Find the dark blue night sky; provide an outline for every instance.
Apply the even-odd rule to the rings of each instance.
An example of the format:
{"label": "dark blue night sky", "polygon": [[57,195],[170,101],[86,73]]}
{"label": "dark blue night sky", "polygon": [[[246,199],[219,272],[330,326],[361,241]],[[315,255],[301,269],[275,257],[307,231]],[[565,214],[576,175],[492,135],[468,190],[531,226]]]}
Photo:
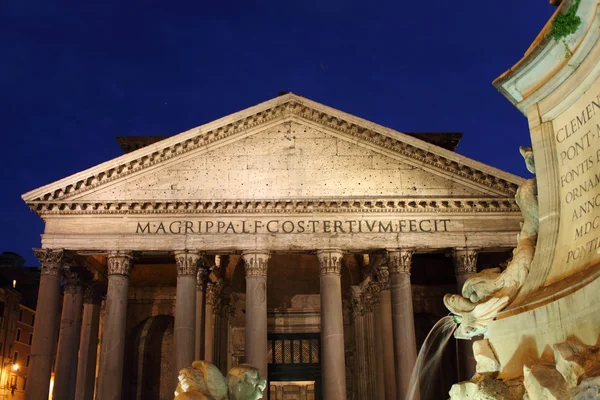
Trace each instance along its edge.
{"label": "dark blue night sky", "polygon": [[519,59],[555,10],[546,0],[493,2],[478,0],[448,1],[343,1],[339,0],[277,1],[92,1],[3,0],[0,5],[0,113],[3,144],[0,251],[15,251],[26,257],[28,265],[38,265],[30,249],[39,246],[44,223],[19,198],[26,192],[122,154],[114,137],[125,135],[164,135],[177,133],[275,97],[279,91],[291,91],[327,105],[401,131],[464,131],[458,153],[522,176],[528,176],[517,147],[530,144],[526,119],[490,83]]}

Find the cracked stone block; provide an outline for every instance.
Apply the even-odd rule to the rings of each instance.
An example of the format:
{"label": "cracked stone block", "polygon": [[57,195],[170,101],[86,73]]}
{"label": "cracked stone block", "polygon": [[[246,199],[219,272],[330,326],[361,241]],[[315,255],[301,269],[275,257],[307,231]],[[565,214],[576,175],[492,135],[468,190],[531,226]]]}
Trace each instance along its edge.
{"label": "cracked stone block", "polygon": [[577,386],[579,379],[594,362],[594,359],[597,358],[598,348],[593,346],[588,346],[572,341],[565,342],[552,345],[556,362],[556,368],[566,380],[571,387]]}
{"label": "cracked stone block", "polygon": [[479,340],[473,342],[473,349],[474,357],[476,361],[476,373],[483,375],[490,375],[494,376],[500,371],[501,365],[497,359],[496,355],[487,339]]}
{"label": "cracked stone block", "polygon": [[595,376],[593,377],[585,378],[579,385],[571,390],[571,400],[591,400],[600,399],[600,376]]}
{"label": "cracked stone block", "polygon": [[519,400],[523,399],[524,389],[522,381],[519,379],[504,381],[500,380],[496,380],[489,376],[477,375],[473,380],[460,383],[453,385],[450,391],[450,400]]}
{"label": "cracked stone block", "polygon": [[553,363],[542,360],[540,360],[530,365],[525,365],[523,368],[524,384],[529,400],[563,400],[569,398],[569,392],[570,388],[567,382],[561,374],[555,367]]}

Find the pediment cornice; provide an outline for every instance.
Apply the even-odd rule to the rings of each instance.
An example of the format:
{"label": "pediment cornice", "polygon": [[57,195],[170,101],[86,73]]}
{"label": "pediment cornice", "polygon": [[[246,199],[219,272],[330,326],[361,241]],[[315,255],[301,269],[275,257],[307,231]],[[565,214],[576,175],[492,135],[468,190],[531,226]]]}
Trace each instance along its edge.
{"label": "pediment cornice", "polygon": [[514,198],[401,198],[373,198],[365,199],[335,198],[319,199],[311,199],[235,200],[223,200],[191,201],[187,200],[118,202],[114,201],[101,202],[93,201],[65,201],[61,202],[45,201],[35,201],[30,203],[31,208],[40,215],[100,214],[288,214],[325,213],[359,213],[364,214],[389,213],[520,213],[519,208]]}
{"label": "pediment cornice", "polygon": [[521,178],[412,137],[292,94],[288,94],[266,102],[156,143],[24,194],[23,198],[36,212],[53,209],[52,203],[69,208],[79,203],[68,201],[86,192],[173,159],[198,149],[212,147],[219,142],[233,140],[238,136],[242,137],[250,131],[275,122],[294,119],[314,124],[335,132],[353,141],[369,145],[373,148],[400,155],[409,162],[433,170],[479,187],[500,198],[513,198],[522,179]]}

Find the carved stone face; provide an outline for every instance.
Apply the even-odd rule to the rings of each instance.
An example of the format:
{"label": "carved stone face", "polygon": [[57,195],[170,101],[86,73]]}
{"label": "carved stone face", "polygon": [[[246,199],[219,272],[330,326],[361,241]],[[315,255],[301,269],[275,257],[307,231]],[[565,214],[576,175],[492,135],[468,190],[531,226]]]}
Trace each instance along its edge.
{"label": "carved stone face", "polygon": [[260,376],[260,372],[254,367],[243,365],[233,368],[229,373],[227,379],[229,384],[230,400],[257,400],[263,398],[263,392],[266,387],[266,379]]}

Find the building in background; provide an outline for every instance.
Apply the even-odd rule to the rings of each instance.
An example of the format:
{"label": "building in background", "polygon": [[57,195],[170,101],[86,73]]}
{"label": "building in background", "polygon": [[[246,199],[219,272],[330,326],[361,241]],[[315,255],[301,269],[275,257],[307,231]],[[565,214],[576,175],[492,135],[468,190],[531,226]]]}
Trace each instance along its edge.
{"label": "building in background", "polygon": [[40,272],[38,268],[25,266],[25,261],[20,255],[10,252],[3,252],[0,256],[0,390],[0,400],[9,399],[19,400],[23,398],[27,383],[28,368],[30,361],[30,353],[33,336],[33,326],[35,319],[35,309],[39,284]]}

